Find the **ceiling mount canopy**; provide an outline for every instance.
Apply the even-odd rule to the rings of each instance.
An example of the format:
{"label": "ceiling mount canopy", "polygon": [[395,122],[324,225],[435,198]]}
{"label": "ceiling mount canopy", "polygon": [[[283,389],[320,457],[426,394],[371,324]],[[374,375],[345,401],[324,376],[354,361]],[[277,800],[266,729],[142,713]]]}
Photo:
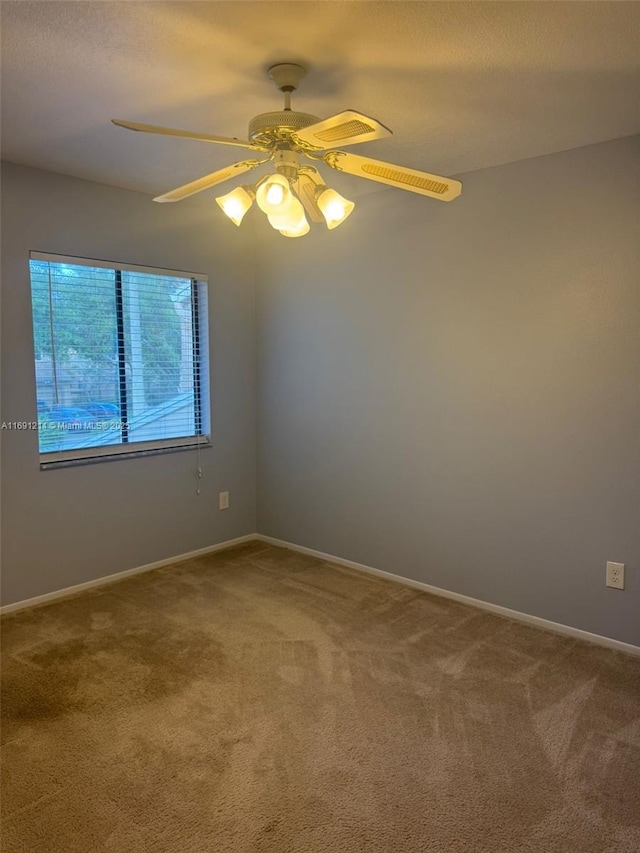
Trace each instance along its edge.
{"label": "ceiling mount canopy", "polygon": [[305,158],[333,169],[443,201],[451,201],[461,194],[462,184],[456,180],[345,152],[335,146],[344,147],[390,136],[392,132],[377,120],[353,110],[346,110],[324,119],[291,109],[291,96],[306,74],[306,68],[296,63],[280,63],[269,67],[267,74],[284,96],[284,110],[263,113],[252,118],[249,123],[247,140],[168,128],[113,119],[114,124],[135,131],[167,135],[243,148],[253,155],[155,198],[155,202],[173,202],[181,200],[273,161],[276,172],[262,177],[253,185],[242,185],[215,200],[228,217],[238,227],[255,200],[275,230],[288,237],[302,236],[310,231],[308,218],[315,222],[324,222],[330,230],[341,224],[354,209],[354,204],[326,185],[317,168],[304,162]]}
{"label": "ceiling mount canopy", "polygon": [[300,81],[306,76],[307,72],[304,67],[296,63],[279,63],[272,66],[268,69],[267,74],[273,81],[277,88],[284,93],[290,93],[298,89]]}

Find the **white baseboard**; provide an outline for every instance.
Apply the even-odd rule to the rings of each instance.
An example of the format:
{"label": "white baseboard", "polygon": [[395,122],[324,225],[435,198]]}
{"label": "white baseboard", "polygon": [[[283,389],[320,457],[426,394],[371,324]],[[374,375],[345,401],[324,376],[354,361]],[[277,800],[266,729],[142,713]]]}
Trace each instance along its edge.
{"label": "white baseboard", "polygon": [[426,583],[378,569],[309,548],[258,533],[254,538],[260,541],[312,556],[342,566],[397,582],[410,587],[418,589],[437,596],[446,598],[551,631],[640,657],[640,646],[635,645],[555,622],[461,594],[430,585]]}
{"label": "white baseboard", "polygon": [[293,543],[260,534],[254,533],[113,574],[0,607],[0,614],[6,614],[59,599],[73,596],[87,590],[100,587],[125,578],[222,550],[250,541],[260,541],[318,558],[335,564],[380,577],[441,597],[450,599],[525,623],[629,654],[640,656],[640,646],[635,645],[528,614],[398,575]]}
{"label": "white baseboard", "polygon": [[257,539],[257,534],[250,534],[189,552],[99,578],[86,582],[0,607],[0,614],[6,614],[27,608],[41,605],[54,600],[75,595],[87,590],[103,586],[136,575],[176,563],[183,562],[204,555]]}

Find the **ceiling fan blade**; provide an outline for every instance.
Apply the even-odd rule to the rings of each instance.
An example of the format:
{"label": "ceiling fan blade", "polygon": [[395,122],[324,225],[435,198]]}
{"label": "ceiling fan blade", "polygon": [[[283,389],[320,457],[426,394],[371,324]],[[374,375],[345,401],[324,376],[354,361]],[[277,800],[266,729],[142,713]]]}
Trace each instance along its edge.
{"label": "ceiling fan blade", "polygon": [[309,174],[304,172],[299,172],[296,188],[296,192],[302,203],[309,218],[314,222],[320,223],[325,221],[323,216],[317,204],[315,192],[317,184]]}
{"label": "ceiling fan blade", "polygon": [[116,125],[130,130],[149,133],[180,137],[185,138],[213,143],[229,145],[257,150],[268,150],[259,145],[236,138],[231,138],[202,133],[169,128],[164,127],[115,119],[110,120]]}
{"label": "ceiling fan blade", "polygon": [[156,202],[176,202],[240,175],[265,163],[272,158],[267,158],[263,160],[251,160],[243,161],[233,164],[166,193],[153,199]]}
{"label": "ceiling fan blade", "polygon": [[376,120],[353,110],[347,110],[295,132],[292,139],[303,148],[315,150],[325,150],[337,145],[346,146],[392,135],[392,131]]}
{"label": "ceiling fan blade", "polygon": [[443,201],[451,201],[460,195],[462,191],[462,183],[456,180],[413,169],[344,152],[332,151],[324,155],[324,161],[332,168],[360,177],[376,181]]}

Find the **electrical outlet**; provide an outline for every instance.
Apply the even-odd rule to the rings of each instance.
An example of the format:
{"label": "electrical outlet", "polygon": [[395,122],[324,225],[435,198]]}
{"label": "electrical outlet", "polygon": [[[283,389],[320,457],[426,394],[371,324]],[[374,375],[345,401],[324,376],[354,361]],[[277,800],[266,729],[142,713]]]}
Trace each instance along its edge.
{"label": "electrical outlet", "polygon": [[229,491],[219,492],[219,509],[224,510],[229,508]]}
{"label": "electrical outlet", "polygon": [[606,585],[609,587],[624,590],[624,571],[625,567],[624,564],[613,562],[607,562],[606,567]]}

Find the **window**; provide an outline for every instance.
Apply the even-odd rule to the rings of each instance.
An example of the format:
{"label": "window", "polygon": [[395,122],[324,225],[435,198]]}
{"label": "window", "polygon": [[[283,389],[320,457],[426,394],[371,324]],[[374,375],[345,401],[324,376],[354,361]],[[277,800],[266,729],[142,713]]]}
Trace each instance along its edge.
{"label": "window", "polygon": [[31,252],[30,265],[40,457],[41,467],[66,462],[196,446],[208,442],[208,385],[206,279],[197,275]]}

